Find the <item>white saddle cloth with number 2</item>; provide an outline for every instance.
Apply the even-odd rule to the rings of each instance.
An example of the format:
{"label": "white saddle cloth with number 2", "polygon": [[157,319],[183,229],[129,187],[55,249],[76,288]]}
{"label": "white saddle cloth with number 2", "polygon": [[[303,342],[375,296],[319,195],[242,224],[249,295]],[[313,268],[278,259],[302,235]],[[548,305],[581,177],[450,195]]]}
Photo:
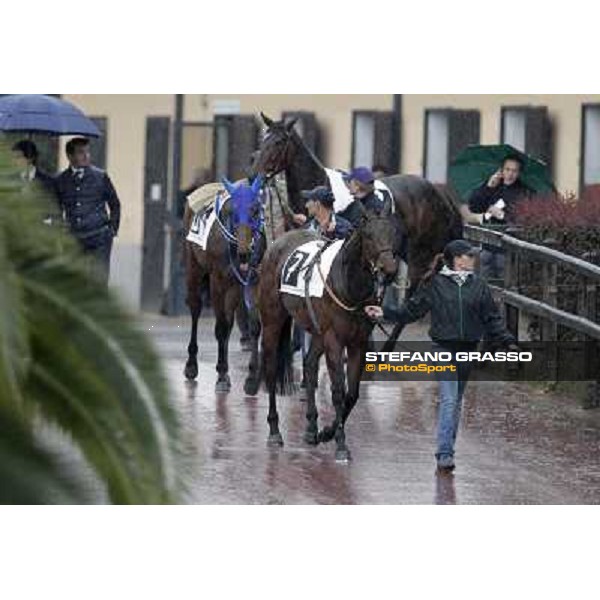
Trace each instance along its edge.
{"label": "white saddle cloth with number 2", "polygon": [[308,268],[312,263],[316,255],[326,243],[322,240],[313,240],[302,245],[295,249],[286,261],[282,270],[280,286],[280,291],[296,296],[305,297],[306,279],[309,275],[308,292],[310,297],[322,297],[324,290],[323,280],[327,278],[333,262],[345,240],[337,240],[330,244],[322,253],[319,260],[319,267],[316,263],[312,269]]}
{"label": "white saddle cloth with number 2", "polygon": [[207,241],[213,225],[216,219],[216,212],[213,207],[204,212],[195,213],[186,239],[191,242],[200,246],[202,250],[206,250]]}

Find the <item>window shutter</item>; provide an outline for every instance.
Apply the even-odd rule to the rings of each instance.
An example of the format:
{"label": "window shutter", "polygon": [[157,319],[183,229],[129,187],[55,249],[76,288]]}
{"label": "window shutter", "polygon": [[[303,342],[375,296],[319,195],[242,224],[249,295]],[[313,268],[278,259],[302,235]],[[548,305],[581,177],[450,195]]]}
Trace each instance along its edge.
{"label": "window shutter", "polygon": [[108,125],[106,117],[92,117],[90,118],[96,125],[102,134],[100,138],[90,138],[90,148],[92,164],[104,170],[106,169],[107,151],[107,131]]}
{"label": "window shutter", "polygon": [[397,137],[394,132],[394,113],[390,111],[353,111],[352,126],[352,150],[351,163],[352,167],[382,165],[389,173],[393,173],[398,169],[394,164],[396,154],[394,148],[394,144]]}
{"label": "window shutter", "polygon": [[480,140],[480,113],[476,110],[449,110],[448,133],[448,167],[462,151],[470,145],[479,144]]}
{"label": "window shutter", "polygon": [[306,145],[316,156],[320,157],[320,132],[318,123],[314,112],[302,111],[287,111],[282,114],[283,121],[287,122],[297,118],[295,129]]}
{"label": "window shutter", "polygon": [[552,124],[550,120],[547,107],[527,107],[526,112],[526,129],[525,152],[528,154],[545,162],[552,173],[553,149],[553,139]]}

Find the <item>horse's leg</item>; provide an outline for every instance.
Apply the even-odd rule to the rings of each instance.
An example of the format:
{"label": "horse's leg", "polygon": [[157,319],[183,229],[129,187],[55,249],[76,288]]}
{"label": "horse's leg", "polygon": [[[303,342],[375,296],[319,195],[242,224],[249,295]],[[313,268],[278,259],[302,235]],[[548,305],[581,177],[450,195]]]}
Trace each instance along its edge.
{"label": "horse's leg", "polygon": [[343,418],[343,424],[345,424],[358,399],[359,395],[360,381],[362,376],[362,372],[364,368],[364,358],[367,347],[367,343],[362,344],[347,346],[347,360],[346,369],[348,385],[348,389],[345,400]]}
{"label": "horse's leg", "polygon": [[265,381],[269,396],[269,410],[267,420],[269,427],[269,434],[267,445],[271,447],[283,446],[283,439],[279,429],[279,419],[277,409],[276,395],[277,381],[277,366],[278,362],[277,353],[279,343],[279,339],[285,319],[285,315],[269,314],[269,322],[263,322],[262,339],[262,358]]}
{"label": "horse's leg", "polygon": [[187,293],[186,302],[189,308],[192,321],[190,340],[188,346],[188,358],[186,362],[184,373],[187,380],[195,380],[198,374],[197,353],[198,355],[197,332],[198,322],[202,308],[202,302],[201,285],[204,274],[199,266],[192,250],[186,243],[185,250],[186,282]]}
{"label": "horse's leg", "polygon": [[304,436],[304,441],[309,444],[314,445],[318,444],[318,412],[316,406],[315,396],[318,380],[319,360],[323,353],[323,345],[320,336],[312,336],[308,353],[305,360],[304,367],[306,382],[307,404],[307,410],[306,414],[307,422],[307,427]]}
{"label": "horse's leg", "polygon": [[331,382],[332,403],[335,409],[335,416],[334,420],[330,426],[324,428],[318,435],[318,441],[323,442],[329,441],[335,437],[336,443],[336,461],[345,462],[350,459],[350,453],[345,443],[345,437],[343,417],[344,413],[345,387],[345,377],[343,359],[343,347],[337,338],[334,332],[330,330],[324,335],[324,346],[326,355],[327,365]]}
{"label": "horse's leg", "polygon": [[244,392],[249,396],[257,395],[261,379],[261,367],[258,346],[261,330],[261,325],[257,309],[253,306],[248,312],[248,330],[250,338],[250,346],[251,354],[249,364],[249,371],[244,386]]}
{"label": "horse's leg", "polygon": [[224,278],[211,277],[211,302],[214,308],[215,314],[215,334],[218,344],[218,356],[216,368],[218,375],[215,390],[218,392],[228,392],[231,387],[230,378],[228,374],[228,346],[230,334],[233,326],[235,310],[240,297],[235,298],[235,292],[232,288],[234,284]]}

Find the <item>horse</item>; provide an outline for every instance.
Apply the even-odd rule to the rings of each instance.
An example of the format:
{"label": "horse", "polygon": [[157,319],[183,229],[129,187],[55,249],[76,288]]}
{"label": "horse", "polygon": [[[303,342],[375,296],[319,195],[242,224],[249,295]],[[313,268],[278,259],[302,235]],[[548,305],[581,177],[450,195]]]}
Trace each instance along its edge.
{"label": "horse", "polygon": [[[462,218],[458,207],[448,194],[443,193],[427,180],[415,175],[393,175],[380,179],[392,192],[394,204],[393,218],[397,220],[398,229],[407,239],[405,255],[401,257],[408,264],[408,278],[411,284],[406,294],[411,295],[427,271],[434,257],[443,250],[447,242],[462,237]],[[291,212],[303,213],[303,203],[300,192],[318,185],[328,185],[328,178],[325,169],[319,160],[305,144],[294,128],[295,121],[275,121],[260,113],[267,129],[253,163],[252,171],[269,179],[279,172],[285,172]]]}
{"label": "horse", "polygon": [[[332,263],[330,271],[324,280],[324,296],[309,299],[280,292],[283,267],[293,254],[292,261],[303,255],[296,250],[306,242],[320,238],[319,234],[306,230],[290,231],[276,240],[266,252],[261,265],[261,275],[258,287],[258,302],[262,326],[262,343],[263,371],[269,397],[268,425],[269,429],[268,446],[283,446],[276,401],[276,392],[289,393],[292,380],[292,360],[291,339],[292,319],[313,335],[305,364],[307,395],[307,427],[303,439],[311,445],[336,439],[336,460],[344,462],[351,458],[345,439],[345,424],[359,396],[359,386],[364,366],[364,354],[374,324],[364,315],[363,306],[381,301],[385,278],[395,275],[397,264],[393,250],[395,228],[390,219],[377,215],[364,214],[360,225],[343,243]],[[332,424],[319,431],[317,424],[318,415],[315,400],[319,358],[325,352],[331,383],[332,402],[335,408],[335,417]],[[323,275],[318,263],[314,264],[312,258],[309,265],[294,264],[295,271],[307,267]],[[344,373],[344,349],[347,354],[347,377]]]}
{"label": "horse", "polygon": [[197,326],[202,309],[201,286],[207,277],[210,281],[211,304],[214,310],[216,320],[214,332],[218,343],[217,378],[215,388],[216,392],[228,392],[232,386],[228,372],[228,344],[236,310],[243,298],[249,310],[250,357],[248,374],[243,388],[247,395],[256,395],[260,385],[260,367],[258,353],[258,340],[260,336],[260,324],[254,303],[256,282],[258,277],[257,268],[266,246],[263,229],[264,211],[259,195],[262,182],[261,177],[255,177],[251,185],[241,182],[235,185],[224,178],[223,183],[230,197],[222,202],[222,195],[218,195],[214,204],[215,220],[207,239],[205,250],[187,238],[195,216],[188,204],[184,216],[184,227],[186,238],[184,250],[187,294],[186,301],[190,310],[191,320],[191,332],[184,374],[188,380],[195,380],[198,374],[198,362]]}

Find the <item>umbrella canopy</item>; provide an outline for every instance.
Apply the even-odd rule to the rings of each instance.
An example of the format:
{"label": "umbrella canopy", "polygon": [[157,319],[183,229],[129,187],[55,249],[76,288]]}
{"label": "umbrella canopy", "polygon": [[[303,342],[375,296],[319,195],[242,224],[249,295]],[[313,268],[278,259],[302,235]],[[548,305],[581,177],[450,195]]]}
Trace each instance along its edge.
{"label": "umbrella canopy", "polygon": [[10,95],[0,98],[0,130],[8,132],[37,133],[44,133],[54,135],[81,135],[91,137],[100,137],[101,133],[95,123],[85,116],[83,112],[69,102],[47,95],[39,95],[24,94],[20,95]]}
{"label": "umbrella canopy", "polygon": [[548,169],[544,162],[527,155],[508,144],[500,145],[473,145],[468,147],[460,153],[450,166],[449,175],[450,182],[463,201],[467,201],[471,193],[489,179],[493,173],[499,169],[505,159],[510,156],[518,157],[523,165],[520,176],[522,183],[539,195],[555,191]]}

